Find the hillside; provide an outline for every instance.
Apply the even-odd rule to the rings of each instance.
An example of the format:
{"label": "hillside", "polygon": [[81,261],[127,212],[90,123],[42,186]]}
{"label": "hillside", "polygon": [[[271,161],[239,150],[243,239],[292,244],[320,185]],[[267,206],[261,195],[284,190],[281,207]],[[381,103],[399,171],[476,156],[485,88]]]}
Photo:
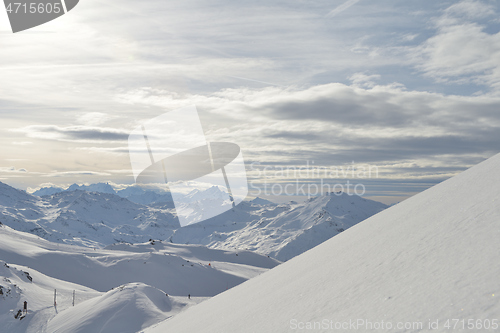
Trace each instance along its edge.
{"label": "hillside", "polygon": [[[183,245],[153,240],[138,244],[113,244],[104,249],[97,249],[50,242],[36,235],[18,231],[0,223],[0,332],[19,333],[44,332],[134,332],[173,316],[189,307],[258,275],[278,265],[279,261],[247,251],[236,252],[210,249],[201,245]],[[28,301],[28,315],[17,315],[24,301]],[[75,291],[75,307],[71,306],[73,291]],[[54,293],[57,289],[57,306],[54,306]]]}
{"label": "hillside", "polygon": [[[142,283],[130,283],[119,286],[104,293],[76,284],[67,282],[48,276],[28,267],[0,262],[0,331],[12,333],[49,332],[87,332],[91,333],[103,331],[108,332],[133,333],[177,314],[185,309],[206,299],[202,297],[191,297],[166,295],[164,291]],[[27,301],[28,312],[17,314],[23,307],[23,301]],[[57,290],[57,301],[54,306],[54,290]],[[75,297],[73,306],[73,292]]]}
{"label": "hillside", "polygon": [[222,241],[222,235],[218,235],[218,239],[212,238],[210,246],[218,248],[243,248],[272,256],[283,262],[312,248],[386,208],[384,204],[362,198],[358,196],[351,196],[345,193],[341,195],[331,195],[312,198],[304,204],[293,205],[290,210],[273,218],[265,218],[256,223],[252,223],[242,229],[226,234],[227,238]]}
{"label": "hillside", "polygon": [[[73,289],[75,292],[75,303],[77,304],[91,298],[98,297],[101,293],[86,287],[53,278],[39,272],[31,268],[7,263],[0,260],[0,331],[12,333],[31,332],[45,332],[48,321],[55,317],[58,313],[70,307],[72,303]],[[16,320],[15,316],[19,310],[23,309],[23,302],[27,300],[28,308],[28,313],[25,318],[18,317]],[[58,290],[57,306],[54,308],[54,289]]]}
{"label": "hillside", "polygon": [[140,283],[133,283],[120,286],[100,296],[88,300],[68,309],[54,317],[47,325],[47,332],[56,333],[79,332],[109,332],[134,333],[142,329],[157,323],[162,320],[173,316],[196,302],[195,300],[189,300],[185,297],[181,298],[168,296],[162,291],[150,286]]}
{"label": "hillside", "polygon": [[179,245],[157,242],[153,242],[135,245],[119,244],[106,249],[96,249],[53,243],[30,234],[16,231],[4,225],[0,225],[0,258],[8,263],[13,263],[25,266],[52,277],[104,292],[120,285],[135,282],[141,282],[162,290],[171,295],[182,296],[190,295],[207,297],[215,295],[223,291],[278,265],[279,261],[249,252],[234,252],[210,249],[199,245]]}
{"label": "hillside", "polygon": [[[243,284],[187,310],[174,318],[143,331],[148,333],[165,332],[272,332],[311,331],[315,326],[317,331],[348,331],[407,332],[430,331],[429,324],[438,325],[436,331],[450,331],[445,325],[457,325],[453,332],[481,331],[480,325],[489,325],[490,331],[500,317],[500,224],[500,154],[468,170],[370,218],[322,244]],[[461,328],[462,323],[468,325],[472,319],[473,329]]]}

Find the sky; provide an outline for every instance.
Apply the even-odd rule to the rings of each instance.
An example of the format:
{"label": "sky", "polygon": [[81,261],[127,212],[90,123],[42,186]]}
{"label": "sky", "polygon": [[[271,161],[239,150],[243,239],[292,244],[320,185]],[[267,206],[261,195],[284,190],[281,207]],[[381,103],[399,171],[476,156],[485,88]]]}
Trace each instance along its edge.
{"label": "sky", "polygon": [[5,10],[0,12],[0,181],[30,192],[42,186],[67,186],[73,183],[110,182],[119,188],[134,184],[127,143],[128,135],[144,122],[173,110],[196,105],[207,141],[236,143],[241,147],[253,195],[272,196],[268,190],[275,184],[315,184],[360,185],[357,189],[367,197],[387,203],[398,202],[454,175],[497,153],[500,140],[500,3],[493,0],[471,1],[391,1],[387,0],[269,1],[115,1],[82,0],[71,12],[53,21],[13,35]]}

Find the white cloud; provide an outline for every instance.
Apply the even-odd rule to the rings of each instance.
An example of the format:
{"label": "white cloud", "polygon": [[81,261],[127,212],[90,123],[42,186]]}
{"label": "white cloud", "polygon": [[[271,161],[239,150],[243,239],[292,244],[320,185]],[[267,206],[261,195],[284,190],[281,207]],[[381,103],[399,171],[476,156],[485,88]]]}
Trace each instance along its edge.
{"label": "white cloud", "polygon": [[28,137],[50,140],[74,142],[88,142],[86,143],[96,142],[100,143],[105,142],[118,142],[127,140],[129,134],[127,130],[103,127],[89,126],[75,126],[61,127],[54,125],[32,125],[16,129],[10,130],[14,132],[25,133]]}
{"label": "white cloud", "polygon": [[[333,158],[332,152],[349,151],[354,160],[365,159],[376,161],[413,158],[425,155],[432,156],[437,160],[444,154],[449,154],[452,146],[455,154],[488,153],[496,148],[495,142],[500,132],[500,118],[495,111],[500,107],[500,99],[486,96],[462,97],[402,89],[400,84],[378,85],[373,82],[378,76],[359,73],[352,77],[354,85],[334,84],[320,85],[301,89],[270,87],[262,89],[226,89],[207,96],[189,95],[172,97],[172,93],[159,90],[145,94],[132,92],[135,103],[158,105],[170,109],[195,100],[205,115],[203,123],[208,138],[213,141],[227,141],[239,143],[246,153],[264,160],[285,162],[293,158],[307,159],[311,156],[324,155],[324,159]],[[345,153],[345,158],[349,159],[349,153]]]}
{"label": "white cloud", "polygon": [[33,142],[29,141],[14,141],[10,143],[14,145],[24,146],[33,144]]}
{"label": "white cloud", "polygon": [[86,126],[97,126],[102,124],[115,118],[117,117],[115,116],[99,112],[91,112],[80,115],[77,119],[78,122]]}
{"label": "white cloud", "polygon": [[466,0],[452,5],[444,11],[448,17],[465,17],[469,19],[478,19],[490,17],[495,15],[495,9],[493,5],[485,3],[484,1],[472,0]]}
{"label": "white cloud", "polygon": [[486,79],[491,76],[491,71],[498,69],[500,66],[500,33],[494,34],[489,34],[483,31],[484,28],[474,23],[466,23],[462,24],[449,26],[441,29],[437,35],[427,40],[419,49],[424,61],[420,68],[432,77],[451,77],[457,78],[463,75],[473,75],[477,78],[482,77]]}
{"label": "white cloud", "polygon": [[381,77],[380,75],[376,74],[371,75],[367,75],[363,73],[356,73],[349,77],[349,78],[353,85],[360,87],[372,88],[378,84],[374,83],[379,80]]}
{"label": "white cloud", "polygon": [[80,170],[76,171],[53,172],[42,176],[43,177],[66,177],[85,176],[110,176],[110,173],[104,172],[90,171]]}
{"label": "white cloud", "polygon": [[490,16],[494,13],[493,7],[480,1],[463,1],[448,8],[437,20],[437,33],[415,48],[410,48],[410,53],[418,68],[428,76],[433,78],[440,82],[471,83],[479,85],[485,85],[493,89],[500,89],[500,32],[494,33],[487,32],[484,22],[475,22],[470,20]]}
{"label": "white cloud", "polygon": [[127,155],[128,157],[129,151],[128,145],[124,147],[82,147],[76,148],[79,150],[98,153],[113,154],[123,155]]}
{"label": "white cloud", "polygon": [[347,1],[337,7],[331,11],[325,16],[327,17],[333,17],[337,15],[346,10],[360,1],[361,0],[347,0]]}
{"label": "white cloud", "polygon": [[3,173],[27,173],[28,171],[24,168],[16,169],[18,168],[12,167],[0,167],[0,172]]}

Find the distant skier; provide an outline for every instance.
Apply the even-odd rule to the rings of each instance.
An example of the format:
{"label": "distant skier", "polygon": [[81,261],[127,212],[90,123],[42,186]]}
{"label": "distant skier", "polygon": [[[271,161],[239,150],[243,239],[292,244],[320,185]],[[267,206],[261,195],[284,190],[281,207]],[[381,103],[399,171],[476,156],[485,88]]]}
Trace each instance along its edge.
{"label": "distant skier", "polygon": [[26,313],[27,315],[27,301],[24,301],[24,306],[23,313]]}
{"label": "distant skier", "polygon": [[188,294],[188,299],[190,299],[190,294]]}

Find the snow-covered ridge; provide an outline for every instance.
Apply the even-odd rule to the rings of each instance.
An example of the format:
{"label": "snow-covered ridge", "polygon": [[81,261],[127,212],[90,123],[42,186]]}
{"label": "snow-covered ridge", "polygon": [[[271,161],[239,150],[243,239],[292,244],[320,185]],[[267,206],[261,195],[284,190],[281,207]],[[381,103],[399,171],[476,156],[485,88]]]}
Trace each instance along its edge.
{"label": "snow-covered ridge", "polygon": [[156,203],[169,203],[174,204],[170,193],[163,191],[155,191],[150,189],[146,189],[139,186],[138,185],[130,186],[120,190],[116,190],[108,183],[98,183],[96,184],[83,185],[79,184],[73,184],[66,189],[58,187],[43,187],[33,192],[32,195],[40,197],[44,196],[48,196],[63,192],[68,192],[77,190],[89,192],[95,192],[118,195],[120,197],[125,198],[132,202],[144,205],[148,205]]}
{"label": "snow-covered ridge", "polygon": [[119,286],[105,293],[101,296],[93,298],[68,309],[55,317],[47,324],[47,332],[56,333],[79,332],[118,332],[122,333],[138,331],[173,316],[181,311],[193,301],[183,298],[168,296],[161,290],[142,283],[132,283]]}

